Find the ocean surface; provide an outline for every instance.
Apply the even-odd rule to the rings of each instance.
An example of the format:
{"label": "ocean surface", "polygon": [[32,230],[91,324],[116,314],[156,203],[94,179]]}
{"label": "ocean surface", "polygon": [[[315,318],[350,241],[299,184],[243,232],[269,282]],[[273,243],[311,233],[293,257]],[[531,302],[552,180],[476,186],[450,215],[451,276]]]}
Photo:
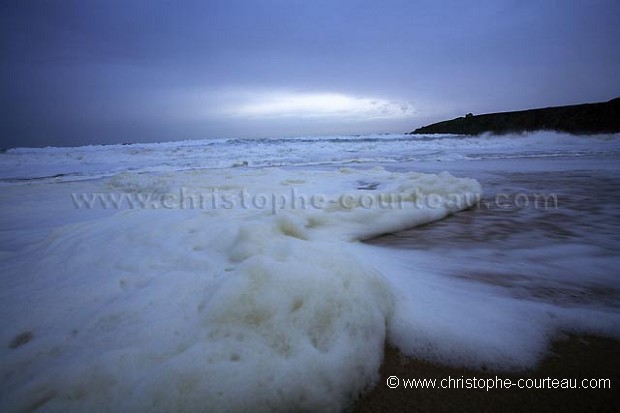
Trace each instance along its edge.
{"label": "ocean surface", "polygon": [[279,139],[230,139],[66,148],[14,148],[0,154],[0,411],[162,411],[342,411],[364,390],[376,383],[386,341],[407,355],[444,364],[505,371],[532,368],[547,354],[551,341],[571,332],[620,337],[620,135],[574,136],[547,132],[519,135],[469,137],[450,135],[417,136],[397,135],[306,137]]}

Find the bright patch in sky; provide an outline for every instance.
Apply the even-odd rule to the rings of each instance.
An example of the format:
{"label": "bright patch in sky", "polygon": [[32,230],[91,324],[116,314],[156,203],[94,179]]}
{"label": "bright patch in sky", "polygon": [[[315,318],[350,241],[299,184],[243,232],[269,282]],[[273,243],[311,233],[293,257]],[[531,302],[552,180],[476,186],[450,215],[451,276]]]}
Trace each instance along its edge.
{"label": "bright patch in sky", "polygon": [[298,118],[336,118],[356,120],[361,119],[380,119],[409,117],[414,113],[414,109],[408,102],[397,102],[381,99],[358,97],[337,93],[300,93],[281,92],[277,93],[264,93],[253,95],[235,105],[229,106],[225,111],[228,115],[248,117],[275,118],[285,117]]}

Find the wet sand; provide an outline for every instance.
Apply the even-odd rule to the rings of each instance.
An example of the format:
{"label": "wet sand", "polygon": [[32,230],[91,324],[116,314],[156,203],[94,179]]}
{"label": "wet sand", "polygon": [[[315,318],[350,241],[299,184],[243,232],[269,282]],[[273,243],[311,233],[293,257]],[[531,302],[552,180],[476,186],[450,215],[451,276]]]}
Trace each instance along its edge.
{"label": "wet sand", "polygon": [[[438,365],[405,357],[395,348],[386,346],[385,359],[380,371],[381,376],[375,387],[360,397],[350,410],[351,413],[390,412],[404,411],[411,412],[446,412],[450,411],[503,412],[523,411],[532,412],[613,412],[620,406],[620,342],[612,339],[588,336],[571,336],[555,343],[548,356],[535,369],[522,372],[489,372]],[[491,390],[477,389],[406,389],[401,386],[391,390],[386,383],[389,376],[396,376],[402,379],[447,378],[508,378],[515,380],[522,378],[567,378],[576,379],[607,378],[611,380],[611,389],[522,389],[516,388]]]}
{"label": "wet sand", "polygon": [[[620,308],[620,291],[617,274],[618,254],[620,247],[620,178],[617,171],[565,170],[534,172],[523,172],[495,170],[480,172],[477,177],[485,190],[485,195],[478,206],[438,222],[398,233],[386,235],[366,242],[380,247],[428,251],[433,256],[454,260],[455,264],[449,276],[492,285],[519,299],[543,301],[565,306]],[[545,358],[530,370],[517,372],[482,371],[443,365],[406,357],[391,345],[387,345],[378,383],[355,402],[350,412],[433,411],[475,411],[479,412],[546,411],[602,412],[616,411],[620,405],[620,341],[610,338],[558,333]],[[607,378],[611,380],[611,389],[522,389],[516,388],[487,391],[483,389],[422,389],[388,388],[386,381],[392,375],[402,379],[445,378],[544,378],[548,377],[560,379]],[[514,205],[516,194],[532,196],[536,194],[553,194],[557,196],[557,205]],[[573,244],[585,245],[583,256],[566,257],[553,255],[554,249]],[[575,274],[581,279],[600,278],[589,284],[573,284],[570,277]],[[572,263],[587,262],[592,266],[581,268]],[[507,194],[499,204],[496,198],[498,194]],[[460,175],[472,176],[471,170]]]}

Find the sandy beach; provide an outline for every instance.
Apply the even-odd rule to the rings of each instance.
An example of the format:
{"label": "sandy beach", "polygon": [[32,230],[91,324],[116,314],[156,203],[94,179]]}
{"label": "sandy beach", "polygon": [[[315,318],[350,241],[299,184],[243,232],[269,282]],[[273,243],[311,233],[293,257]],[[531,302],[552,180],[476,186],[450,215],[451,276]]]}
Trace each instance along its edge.
{"label": "sandy beach", "polygon": [[[618,177],[607,170],[585,170],[583,165],[575,164],[574,168],[565,168],[558,162],[544,173],[513,171],[507,162],[503,171],[493,168],[474,172],[485,188],[485,195],[478,206],[439,222],[367,241],[373,245],[404,250],[441,250],[448,256],[463,250],[469,251],[469,264],[454,270],[452,276],[504,289],[510,295],[527,300],[547,300],[563,306],[603,303],[616,307],[620,297],[617,289],[600,287],[573,289],[570,283],[549,285],[544,282],[527,285],[523,280],[533,274],[506,271],[502,268],[489,271],[477,269],[476,259],[500,254],[511,256],[510,251],[541,248],[579,241],[608,247],[613,252],[614,228],[618,226]],[[589,335],[574,335],[558,333],[543,359],[533,368],[512,372],[463,368],[407,357],[392,345],[386,345],[384,361],[380,371],[381,376],[376,385],[356,401],[350,412],[429,411],[550,411],[615,411],[620,402],[620,340]],[[508,378],[515,380],[533,378],[610,379],[611,389],[522,389],[515,387],[508,389],[406,389],[401,386],[389,389],[387,381],[390,376],[407,379],[477,378],[481,379]],[[517,205],[516,193],[554,195],[546,205]],[[554,271],[543,254],[537,258],[541,273],[547,275]],[[515,252],[510,260],[518,264],[532,265]],[[600,274],[603,269],[592,266],[592,275]]]}
{"label": "sandy beach", "polygon": [[[483,371],[451,367],[417,360],[403,356],[397,349],[387,346],[379,380],[376,386],[363,395],[350,409],[350,413],[367,413],[399,411],[420,412],[474,411],[479,412],[518,411],[541,412],[615,412],[620,402],[620,342],[612,339],[589,336],[567,336],[555,342],[547,357],[535,369],[519,372],[505,372]],[[413,379],[474,378],[484,379],[507,378],[515,380],[533,378],[566,378],[577,379],[606,378],[611,380],[611,389],[493,389],[488,391],[484,389],[406,389],[400,386],[391,390],[385,382],[391,376]]]}
{"label": "sandy beach", "polygon": [[[0,152],[0,413],[258,413],[598,411],[620,411],[620,47],[620,0],[523,2],[500,0],[461,3],[433,1],[133,1],[109,0],[13,1],[2,4],[2,80]],[[611,389],[577,389],[584,380],[606,380]],[[537,390],[535,379],[552,387],[564,379],[571,389]],[[469,388],[494,381],[511,384],[505,389]]]}
{"label": "sandy beach", "polygon": [[[313,156],[320,160],[337,150],[395,150],[406,144],[422,159],[359,166],[307,165],[284,168],[217,167],[224,161],[232,165],[239,161],[229,142],[217,143],[230,152],[226,159],[201,157],[203,147],[172,144],[135,147],[78,148],[68,152],[75,163],[66,165],[67,150],[16,151],[5,154],[5,169],[17,170],[5,178],[0,204],[4,231],[0,240],[3,248],[2,333],[0,410],[5,411],[112,411],[372,411],[608,411],[618,404],[620,286],[617,277],[620,225],[618,152],[616,140],[542,134],[530,136],[435,139],[417,141],[401,137],[318,139]],[[612,389],[405,389],[406,379],[499,380],[556,379],[607,379]],[[333,202],[321,207],[269,209],[266,201],[329,193]],[[410,194],[409,203],[370,207],[379,194]],[[272,150],[272,143],[237,142],[258,154]],[[285,156],[306,146],[294,139],[279,142]],[[172,171],[160,171],[159,158],[179,159]],[[142,162],[142,171],[117,172],[124,158],[129,166]],[[187,162],[212,162],[213,169],[185,169]],[[462,211],[453,195],[474,196]],[[197,202],[205,194],[221,202],[220,207]],[[400,386],[389,389],[387,380],[399,380]],[[26,171],[35,160],[41,169]]]}

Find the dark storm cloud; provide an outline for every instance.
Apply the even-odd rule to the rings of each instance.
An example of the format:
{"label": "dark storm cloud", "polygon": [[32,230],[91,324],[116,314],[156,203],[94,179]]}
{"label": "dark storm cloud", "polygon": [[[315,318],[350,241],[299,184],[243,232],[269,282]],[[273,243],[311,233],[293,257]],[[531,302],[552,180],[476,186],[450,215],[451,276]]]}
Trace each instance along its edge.
{"label": "dark storm cloud", "polygon": [[503,110],[610,99],[619,93],[620,52],[615,43],[619,37],[620,6],[614,1],[444,1],[184,1],[4,1],[0,24],[2,32],[1,146],[98,143],[244,135],[249,136],[406,131],[427,122],[468,112]]}

